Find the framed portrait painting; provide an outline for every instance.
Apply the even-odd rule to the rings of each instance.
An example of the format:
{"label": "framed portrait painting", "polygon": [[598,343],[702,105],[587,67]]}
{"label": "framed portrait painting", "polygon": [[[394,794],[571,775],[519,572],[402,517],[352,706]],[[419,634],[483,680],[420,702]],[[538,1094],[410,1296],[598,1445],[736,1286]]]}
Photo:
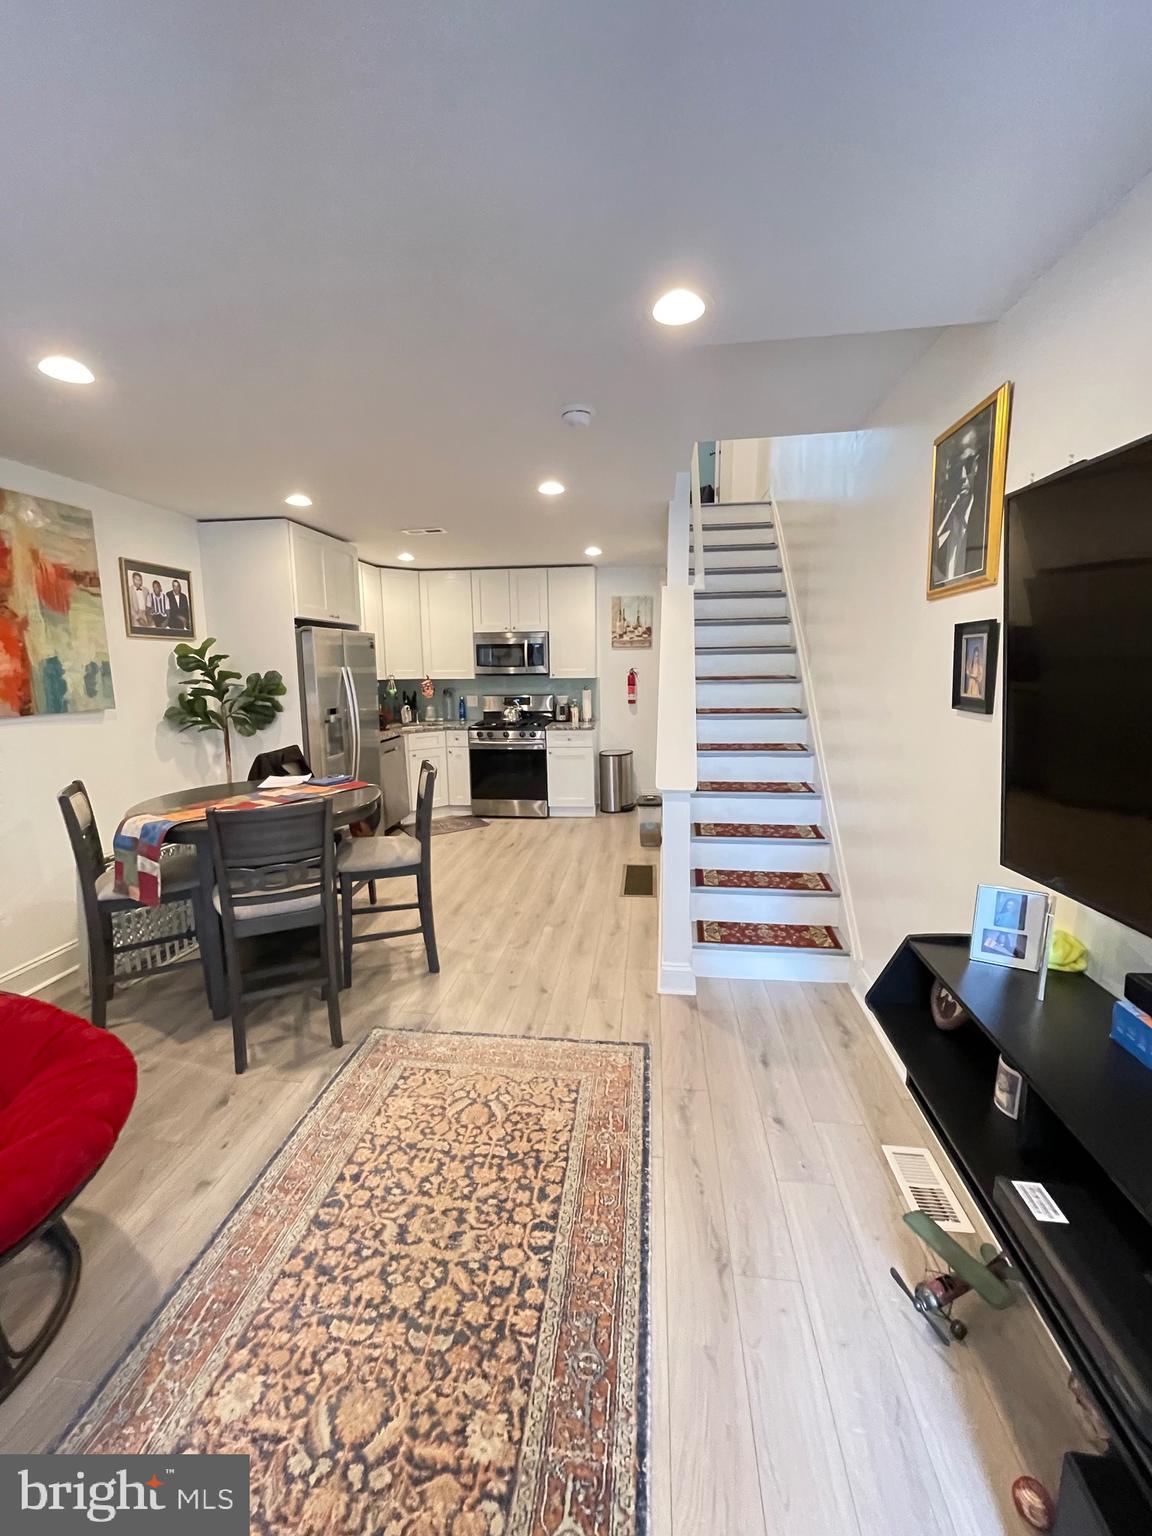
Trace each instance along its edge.
{"label": "framed portrait painting", "polygon": [[147,561],[122,558],[119,562],[121,589],[127,635],[139,638],[188,639],[196,633],[191,575],[188,570],[161,566]]}
{"label": "framed portrait painting", "polygon": [[996,584],[999,570],[1011,392],[1011,383],[1004,384],[935,439],[927,589],[929,600]]}
{"label": "framed portrait painting", "polygon": [[998,652],[999,622],[991,619],[955,625],[952,673],[952,709],[987,715],[992,713],[994,703]]}

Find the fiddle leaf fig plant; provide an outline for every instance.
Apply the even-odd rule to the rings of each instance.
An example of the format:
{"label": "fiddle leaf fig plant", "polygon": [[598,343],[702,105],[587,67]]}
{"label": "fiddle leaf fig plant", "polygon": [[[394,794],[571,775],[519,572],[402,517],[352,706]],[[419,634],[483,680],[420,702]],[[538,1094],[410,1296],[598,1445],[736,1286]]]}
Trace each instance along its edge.
{"label": "fiddle leaf fig plant", "polygon": [[232,783],[231,733],[249,738],[268,726],[283,709],[279,699],[288,692],[278,671],[254,672],[243,678],[242,674],[223,665],[229,658],[226,653],[212,651],[217,641],[211,636],[197,646],[182,642],[175,647],[173,655],[179,670],[196,678],[190,687],[180,692],[175,702],[166,709],[164,718],[180,730],[219,731],[223,733],[227,778]]}

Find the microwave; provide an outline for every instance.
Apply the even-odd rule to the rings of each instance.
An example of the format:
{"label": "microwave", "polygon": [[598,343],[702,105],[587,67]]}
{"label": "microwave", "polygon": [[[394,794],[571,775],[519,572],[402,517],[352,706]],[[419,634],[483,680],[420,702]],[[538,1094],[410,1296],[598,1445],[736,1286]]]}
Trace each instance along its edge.
{"label": "microwave", "polygon": [[548,675],[549,669],[548,632],[505,632],[474,633],[474,662],[476,675],[508,675],[531,674]]}

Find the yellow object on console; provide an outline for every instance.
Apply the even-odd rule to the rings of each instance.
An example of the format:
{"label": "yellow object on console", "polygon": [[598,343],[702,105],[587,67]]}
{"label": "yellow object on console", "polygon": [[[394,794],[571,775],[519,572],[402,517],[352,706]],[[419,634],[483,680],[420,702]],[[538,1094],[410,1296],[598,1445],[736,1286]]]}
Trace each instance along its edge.
{"label": "yellow object on console", "polygon": [[1083,972],[1087,965],[1087,952],[1083,943],[1065,930],[1056,929],[1053,934],[1050,950],[1048,968],[1062,972]]}

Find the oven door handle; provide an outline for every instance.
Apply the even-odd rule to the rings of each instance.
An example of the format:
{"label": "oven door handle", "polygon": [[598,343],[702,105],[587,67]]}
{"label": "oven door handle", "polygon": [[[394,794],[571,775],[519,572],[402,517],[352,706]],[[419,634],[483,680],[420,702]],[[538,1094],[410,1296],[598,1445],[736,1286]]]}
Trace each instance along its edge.
{"label": "oven door handle", "polygon": [[540,742],[501,742],[475,742],[469,744],[469,751],[478,750],[546,751],[546,743]]}

